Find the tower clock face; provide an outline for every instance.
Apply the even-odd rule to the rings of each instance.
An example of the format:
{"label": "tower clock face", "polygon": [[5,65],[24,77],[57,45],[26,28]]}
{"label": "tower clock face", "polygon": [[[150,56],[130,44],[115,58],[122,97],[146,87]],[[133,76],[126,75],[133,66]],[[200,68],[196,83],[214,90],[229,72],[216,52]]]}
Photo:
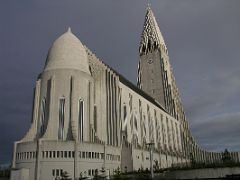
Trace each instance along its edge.
{"label": "tower clock face", "polygon": [[153,63],[153,59],[149,59],[147,62],[149,63],[147,64],[152,64]]}

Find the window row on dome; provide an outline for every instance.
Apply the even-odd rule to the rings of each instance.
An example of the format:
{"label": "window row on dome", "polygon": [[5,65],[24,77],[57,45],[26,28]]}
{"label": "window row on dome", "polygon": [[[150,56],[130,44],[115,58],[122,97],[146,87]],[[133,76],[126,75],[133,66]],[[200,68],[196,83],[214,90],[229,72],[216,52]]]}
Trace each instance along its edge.
{"label": "window row on dome", "polygon": [[16,154],[16,159],[19,160],[28,159],[32,159],[36,158],[37,155],[35,151],[30,151],[32,152],[20,152]]}
{"label": "window row on dome", "polygon": [[[42,158],[74,158],[75,156],[75,152],[73,151],[42,151]],[[78,156],[79,154],[79,158],[84,159],[104,159],[104,153],[96,152],[83,151],[79,151]],[[108,154],[106,154],[106,160],[113,161],[120,161],[120,155]]]}

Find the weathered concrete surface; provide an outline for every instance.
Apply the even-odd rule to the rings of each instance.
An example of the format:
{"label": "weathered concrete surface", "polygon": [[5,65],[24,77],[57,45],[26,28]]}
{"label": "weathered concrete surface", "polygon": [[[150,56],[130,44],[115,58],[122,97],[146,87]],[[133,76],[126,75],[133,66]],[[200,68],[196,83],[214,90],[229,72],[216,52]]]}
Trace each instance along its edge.
{"label": "weathered concrete surface", "polygon": [[23,168],[19,170],[12,170],[11,172],[11,176],[10,180],[29,180],[29,169],[25,169]]}
{"label": "weathered concrete surface", "polygon": [[227,175],[240,174],[240,167],[230,167],[232,168],[225,167],[227,168],[209,168],[203,169],[185,170],[181,170],[169,172],[166,173],[165,176],[166,179],[188,179],[205,178],[215,178],[224,177]]}

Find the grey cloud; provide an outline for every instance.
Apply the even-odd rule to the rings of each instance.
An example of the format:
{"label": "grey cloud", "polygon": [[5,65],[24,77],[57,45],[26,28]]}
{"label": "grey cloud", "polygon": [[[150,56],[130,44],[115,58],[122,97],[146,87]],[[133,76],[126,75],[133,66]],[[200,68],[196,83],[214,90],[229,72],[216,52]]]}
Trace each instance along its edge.
{"label": "grey cloud", "polygon": [[[232,101],[228,103],[238,103],[240,99],[239,95],[240,81],[239,79],[240,75],[240,71],[238,70],[227,72],[223,72],[219,73],[216,77],[211,77],[205,80],[207,85],[207,87],[206,87],[202,84],[199,86],[193,87],[194,91],[191,92],[194,93],[200,93],[196,96],[192,97],[188,99],[189,101],[186,107],[187,112],[189,117],[193,118],[196,116],[201,116],[208,115],[208,111],[212,113],[212,108],[218,108],[218,110],[214,112],[217,113],[224,111],[227,107],[225,107],[230,105],[228,104],[223,104],[229,100],[231,100]],[[200,86],[203,85],[202,87]]]}
{"label": "grey cloud", "polygon": [[228,148],[231,150],[238,150],[240,147],[239,141],[240,133],[240,113],[238,112],[236,113],[229,113],[221,114],[207,118],[208,119],[200,119],[193,124],[192,125],[191,129],[194,135],[198,139],[199,143],[208,149],[216,151],[220,149],[224,151],[224,148]]}

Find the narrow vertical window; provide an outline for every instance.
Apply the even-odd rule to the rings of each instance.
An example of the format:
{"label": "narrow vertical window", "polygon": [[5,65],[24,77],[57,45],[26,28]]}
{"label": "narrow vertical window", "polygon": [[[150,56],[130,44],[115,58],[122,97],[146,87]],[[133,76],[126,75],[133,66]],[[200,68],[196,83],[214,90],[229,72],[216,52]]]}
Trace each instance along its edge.
{"label": "narrow vertical window", "polygon": [[57,157],[56,156],[56,151],[53,151],[53,158]]}
{"label": "narrow vertical window", "polygon": [[123,110],[123,131],[126,131],[127,133],[127,107],[128,106],[124,105]]}
{"label": "narrow vertical window", "polygon": [[59,107],[59,124],[58,135],[58,139],[63,140],[64,138],[64,124],[65,108],[65,100],[64,98],[60,98]]}
{"label": "narrow vertical window", "polygon": [[46,112],[46,98],[43,98],[41,103],[41,107],[40,122],[39,135],[42,136],[43,135],[45,130],[45,126]]}
{"label": "narrow vertical window", "polygon": [[97,106],[95,104],[94,109],[94,127],[96,133],[97,131]]}
{"label": "narrow vertical window", "polygon": [[124,112],[123,115],[124,113],[123,118],[125,120],[127,116],[127,108],[125,104],[124,106]]}
{"label": "narrow vertical window", "polygon": [[57,151],[57,158],[61,157],[60,156],[60,151]]}
{"label": "narrow vertical window", "polygon": [[59,169],[56,169],[56,176],[59,176]]}
{"label": "narrow vertical window", "polygon": [[45,133],[48,122],[49,112],[49,105],[51,97],[51,79],[47,81],[47,88],[46,97],[43,97],[42,101],[41,99],[40,116],[38,132],[38,133],[41,138],[44,134]]}
{"label": "narrow vertical window", "polygon": [[84,102],[81,98],[79,101],[79,141],[83,141],[84,131]]}

